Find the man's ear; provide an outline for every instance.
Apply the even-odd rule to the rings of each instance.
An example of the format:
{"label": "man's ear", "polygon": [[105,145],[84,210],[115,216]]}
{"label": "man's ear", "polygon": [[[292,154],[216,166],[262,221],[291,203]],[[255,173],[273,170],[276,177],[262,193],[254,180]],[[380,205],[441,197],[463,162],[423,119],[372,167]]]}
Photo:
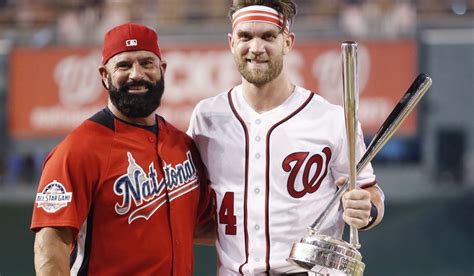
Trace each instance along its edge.
{"label": "man's ear", "polygon": [[167,62],[164,60],[160,60],[159,63],[159,65],[163,74],[164,72],[165,74],[167,66]]}
{"label": "man's ear", "polygon": [[285,35],[284,36],[284,53],[285,55],[289,53],[293,47],[295,40],[295,34],[291,32]]}
{"label": "man's ear", "polygon": [[103,85],[106,89],[109,89],[108,85],[108,81],[109,74],[105,66],[104,65],[100,65],[98,68],[100,76],[101,76],[101,80]]}
{"label": "man's ear", "polygon": [[232,55],[234,52],[234,41],[231,33],[228,33],[228,41],[229,47],[231,51]]}

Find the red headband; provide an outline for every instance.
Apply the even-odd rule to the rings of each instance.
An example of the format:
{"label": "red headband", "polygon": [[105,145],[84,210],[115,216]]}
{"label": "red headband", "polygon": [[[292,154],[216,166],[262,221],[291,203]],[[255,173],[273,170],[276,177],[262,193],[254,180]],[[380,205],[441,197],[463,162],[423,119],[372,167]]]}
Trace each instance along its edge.
{"label": "red headband", "polygon": [[259,5],[251,5],[253,6],[248,6],[237,11],[232,15],[232,31],[239,23],[248,22],[256,22],[269,23],[275,25],[280,28],[284,28],[284,32],[288,34],[289,28],[288,22],[283,21],[283,16],[274,9],[270,7]]}

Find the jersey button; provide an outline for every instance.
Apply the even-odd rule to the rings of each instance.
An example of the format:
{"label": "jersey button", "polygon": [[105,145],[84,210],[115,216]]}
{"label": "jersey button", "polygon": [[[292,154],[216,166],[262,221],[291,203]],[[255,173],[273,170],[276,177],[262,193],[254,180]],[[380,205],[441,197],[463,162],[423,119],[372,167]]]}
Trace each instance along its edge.
{"label": "jersey button", "polygon": [[256,136],[255,139],[255,141],[259,142],[261,140],[260,136]]}
{"label": "jersey button", "polygon": [[154,143],[155,141],[154,137],[149,136],[148,139],[150,143]]}
{"label": "jersey button", "polygon": [[262,122],[260,121],[262,120],[259,119],[255,120],[255,122],[256,124],[260,124]]}
{"label": "jersey button", "polygon": [[260,262],[260,259],[259,258],[255,258],[254,261],[256,262]]}
{"label": "jersey button", "polygon": [[260,189],[259,188],[255,188],[254,191],[257,195],[260,191]]}
{"label": "jersey button", "polygon": [[255,153],[255,158],[258,159],[262,156],[258,153],[256,155]]}
{"label": "jersey button", "polygon": [[258,231],[260,228],[260,226],[258,224],[254,226],[254,229]]}

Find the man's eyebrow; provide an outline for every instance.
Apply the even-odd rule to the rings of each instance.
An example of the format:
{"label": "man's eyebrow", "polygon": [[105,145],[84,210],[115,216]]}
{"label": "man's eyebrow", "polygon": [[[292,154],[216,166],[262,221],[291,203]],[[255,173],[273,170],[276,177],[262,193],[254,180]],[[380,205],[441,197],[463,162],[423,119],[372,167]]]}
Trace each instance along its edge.
{"label": "man's eyebrow", "polygon": [[[159,59],[152,56],[146,56],[144,57],[139,57],[136,59],[140,62],[149,61],[155,61]],[[133,61],[127,58],[119,60],[114,64],[119,65],[125,65],[131,63],[133,63]]]}
{"label": "man's eyebrow", "polygon": [[144,61],[156,61],[157,59],[156,57],[152,56],[145,56],[147,57],[139,58],[139,60]]}
{"label": "man's eyebrow", "polygon": [[242,30],[240,30],[237,32],[237,36],[241,37],[244,36],[249,36],[250,34],[250,32]]}
{"label": "man's eyebrow", "polygon": [[[269,35],[273,36],[277,36],[279,33],[278,31],[274,30],[267,30],[257,36],[259,36],[263,37],[264,36],[269,36]],[[237,36],[239,37],[248,36],[252,36],[250,31],[240,30],[237,32]]]}
{"label": "man's eyebrow", "polygon": [[116,66],[123,65],[125,65],[131,63],[129,60],[125,59],[124,60],[120,60],[116,62],[115,63]]}
{"label": "man's eyebrow", "polygon": [[269,30],[264,32],[263,31],[262,36],[274,35],[273,36],[279,35],[277,34],[280,33],[274,30]]}

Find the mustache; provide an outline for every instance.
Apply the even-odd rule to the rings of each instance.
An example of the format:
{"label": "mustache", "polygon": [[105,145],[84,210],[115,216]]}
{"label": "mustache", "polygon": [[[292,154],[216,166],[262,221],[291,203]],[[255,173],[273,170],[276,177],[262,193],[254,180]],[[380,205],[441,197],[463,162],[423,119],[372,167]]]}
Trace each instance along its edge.
{"label": "mustache", "polygon": [[121,86],[119,90],[125,91],[130,89],[131,87],[136,86],[145,86],[150,92],[152,88],[153,90],[154,84],[148,81],[144,80],[139,80],[141,81],[131,81],[127,82]]}
{"label": "mustache", "polygon": [[247,55],[243,57],[244,59],[257,60],[265,60],[265,58],[264,54],[260,54],[248,53]]}

